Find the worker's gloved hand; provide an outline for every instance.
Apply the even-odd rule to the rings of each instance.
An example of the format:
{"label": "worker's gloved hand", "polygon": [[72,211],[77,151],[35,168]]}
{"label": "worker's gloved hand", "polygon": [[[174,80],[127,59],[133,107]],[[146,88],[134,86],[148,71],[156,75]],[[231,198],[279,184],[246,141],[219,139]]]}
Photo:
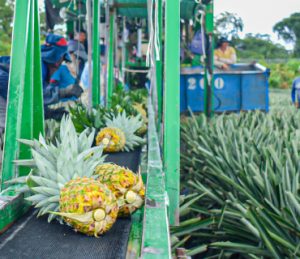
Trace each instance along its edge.
{"label": "worker's gloved hand", "polygon": [[83,90],[79,85],[75,84],[73,85],[71,85],[63,89],[60,89],[59,92],[59,97],[62,98],[77,97],[77,98],[80,97],[83,92]]}

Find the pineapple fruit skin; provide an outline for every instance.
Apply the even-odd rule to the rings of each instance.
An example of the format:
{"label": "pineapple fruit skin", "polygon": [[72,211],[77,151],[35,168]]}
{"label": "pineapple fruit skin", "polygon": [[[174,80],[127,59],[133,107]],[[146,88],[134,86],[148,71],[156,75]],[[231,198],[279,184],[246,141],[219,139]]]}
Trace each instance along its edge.
{"label": "pineapple fruit skin", "polygon": [[96,145],[98,145],[98,146],[102,144],[102,142],[105,138],[109,140],[109,142],[108,144],[104,146],[104,151],[107,152],[119,152],[123,150],[125,146],[126,140],[124,133],[120,130],[121,129],[110,127],[112,128],[107,127],[105,128],[103,128],[98,134],[96,138]]}
{"label": "pineapple fruit skin", "polygon": [[[118,217],[127,217],[131,215],[135,211],[142,206],[145,196],[145,187],[140,178],[140,176],[125,168],[114,164],[103,164],[96,167],[95,174],[99,176],[98,180],[102,183],[106,185],[115,195],[118,200],[121,200],[125,202],[120,203]],[[130,204],[126,202],[126,195],[128,191],[132,191],[137,194],[139,199],[139,203],[134,203]]]}
{"label": "pineapple fruit skin", "polygon": [[118,205],[115,197],[113,193],[105,186],[92,178],[78,178],[68,182],[61,190],[60,195],[60,212],[67,213],[84,214],[88,212],[94,211],[97,209],[103,209],[104,212],[105,210],[106,216],[103,221],[101,229],[97,230],[95,224],[95,219],[91,219],[89,222],[85,223],[66,217],[63,217],[65,222],[73,227],[77,231],[85,234],[91,236],[96,236],[103,234],[109,230],[115,222],[117,218],[118,214]]}
{"label": "pineapple fruit skin", "polygon": [[140,114],[141,114],[143,121],[143,125],[138,129],[136,133],[140,136],[142,136],[147,132],[148,126],[147,127],[148,122],[147,113],[145,109],[144,109],[142,104],[136,103],[133,106],[133,108]]}

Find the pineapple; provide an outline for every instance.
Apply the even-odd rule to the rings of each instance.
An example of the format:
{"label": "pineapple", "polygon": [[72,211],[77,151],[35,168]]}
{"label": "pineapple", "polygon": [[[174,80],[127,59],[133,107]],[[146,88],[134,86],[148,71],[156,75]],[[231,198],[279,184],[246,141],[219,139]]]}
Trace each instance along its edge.
{"label": "pineapple", "polygon": [[128,169],[119,166],[114,164],[104,164],[97,166],[95,174],[99,176],[98,180],[102,183],[108,186],[108,187],[115,195],[118,200],[119,206],[119,216],[128,216],[141,207],[144,201],[145,191],[145,187],[141,178],[141,174],[137,175]]}
{"label": "pineapple", "polygon": [[76,231],[79,231],[88,235],[93,235],[97,236],[108,230],[116,219],[118,208],[116,200],[112,192],[106,187],[91,178],[96,167],[103,163],[104,159],[102,155],[103,147],[101,146],[91,148],[94,138],[94,131],[90,135],[85,131],[78,135],[70,118],[63,118],[61,123],[59,140],[56,140],[56,144],[51,143],[47,144],[44,138],[40,136],[39,141],[20,140],[21,143],[29,145],[32,149],[33,161],[23,160],[16,161],[16,164],[22,166],[31,165],[33,168],[29,176],[17,178],[15,182],[19,182],[27,183],[27,187],[21,189],[20,191],[29,191],[31,195],[27,198],[38,210],[38,216],[49,214],[48,219],[49,222],[60,215],[66,223],[74,227]]}
{"label": "pineapple", "polygon": [[112,128],[107,127],[107,128],[102,129],[98,134],[96,138],[96,145],[101,145],[101,143],[104,147],[104,151],[107,152],[119,152],[123,150],[125,146],[126,140],[124,133],[118,128],[110,127]]}
{"label": "pineapple", "polygon": [[138,129],[136,133],[141,136],[143,136],[147,131],[147,124],[148,122],[147,113],[143,106],[143,104],[135,103],[133,106],[136,111],[140,114],[141,114],[143,121],[143,122],[142,126]]}
{"label": "pineapple", "polygon": [[119,128],[120,130],[124,132],[125,137],[126,141],[125,144],[124,149],[127,153],[128,152],[135,149],[134,148],[143,144],[144,144],[144,139],[136,135],[137,130],[142,127],[143,123],[143,120],[141,119],[141,115],[130,117],[127,116],[125,111],[124,111],[116,116],[114,114],[111,119],[107,118],[106,121],[106,126],[110,128]]}
{"label": "pineapple", "polygon": [[60,190],[60,212],[55,214],[64,217],[65,222],[73,227],[77,231],[91,236],[93,235],[97,237],[110,229],[116,220],[118,213],[118,205],[114,194],[104,185],[92,178],[83,177],[85,178],[78,178],[70,181]]}
{"label": "pineapple", "polygon": [[142,117],[145,123],[147,123],[148,122],[147,113],[143,106],[143,104],[136,103],[135,102],[133,106],[136,111],[141,114]]}

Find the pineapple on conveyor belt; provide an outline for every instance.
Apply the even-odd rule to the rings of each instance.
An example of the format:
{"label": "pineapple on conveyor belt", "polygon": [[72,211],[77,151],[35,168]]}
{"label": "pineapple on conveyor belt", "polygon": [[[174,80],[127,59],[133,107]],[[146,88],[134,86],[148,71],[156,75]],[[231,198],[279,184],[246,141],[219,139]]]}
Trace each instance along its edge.
{"label": "pineapple on conveyor belt", "polygon": [[85,234],[97,236],[107,231],[112,225],[116,219],[118,212],[118,207],[116,199],[113,193],[105,186],[92,178],[96,167],[104,162],[102,154],[103,148],[100,146],[91,148],[94,140],[94,132],[88,135],[86,130],[78,136],[71,120],[63,118],[61,123],[60,132],[60,139],[56,141],[55,145],[51,143],[47,144],[44,138],[40,136],[39,141],[20,140],[21,143],[31,146],[33,160],[21,160],[15,161],[17,165],[34,167],[28,176],[18,178],[10,183],[28,183],[18,191],[28,191],[32,195],[27,198],[38,210],[38,217],[49,213],[48,220],[49,222],[58,216],[62,216],[64,221],[76,230]]}
{"label": "pineapple on conveyor belt", "polygon": [[119,166],[114,164],[104,164],[97,166],[95,174],[99,176],[98,180],[102,183],[108,186],[108,187],[115,195],[118,200],[119,206],[119,216],[128,216],[142,206],[144,202],[145,191],[145,187],[140,174],[137,175],[128,169]]}
{"label": "pineapple on conveyor belt", "polygon": [[[103,144],[105,147],[104,151],[109,152],[115,152],[124,151],[128,152],[133,150],[135,148],[144,144],[144,139],[137,135],[137,131],[142,127],[143,121],[140,115],[133,117],[128,117],[124,111],[116,116],[112,115],[112,119],[106,118],[106,128],[102,129],[98,134],[96,138],[96,144],[98,145]],[[116,133],[116,129],[118,129],[124,133],[125,139],[125,144],[123,147],[123,142],[124,138],[122,137],[120,132]],[[119,138],[119,142],[115,141]],[[109,129],[111,132],[110,134]]]}
{"label": "pineapple on conveyor belt", "polygon": [[123,150],[124,150],[125,145],[126,141],[125,135],[121,129],[112,127],[108,127],[103,129],[98,133],[98,134],[96,138],[96,145],[101,145],[101,143],[104,147],[104,151],[107,152],[119,152]]}
{"label": "pineapple on conveyor belt", "polygon": [[143,104],[135,103],[133,106],[136,111],[140,114],[141,114],[143,121],[143,123],[141,127],[137,130],[137,134],[141,136],[143,136],[147,131],[148,126],[147,128],[147,126],[148,122],[147,113],[143,106]]}
{"label": "pineapple on conveyor belt", "polygon": [[112,227],[117,218],[119,209],[118,204],[114,195],[106,186],[97,181],[92,178],[83,178],[79,178],[70,181],[60,190],[60,199],[59,203],[60,207],[60,212],[54,213],[63,217],[65,221],[77,231],[92,236],[92,235],[97,236],[106,232]]}

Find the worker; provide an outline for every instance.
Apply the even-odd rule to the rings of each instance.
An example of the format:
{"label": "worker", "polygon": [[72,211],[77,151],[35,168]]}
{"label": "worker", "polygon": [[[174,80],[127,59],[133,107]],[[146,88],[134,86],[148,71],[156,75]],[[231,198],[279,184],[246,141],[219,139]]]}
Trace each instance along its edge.
{"label": "worker", "polygon": [[81,30],[77,32],[75,36],[75,40],[79,41],[84,47],[86,52],[88,53],[88,47],[87,36],[86,31],[82,30]]}
{"label": "worker", "polygon": [[[297,107],[295,108],[300,108],[300,104],[299,106],[300,100],[300,77],[297,77],[293,82],[292,86],[292,90],[291,95],[293,104]],[[299,65],[298,71],[300,74],[300,67]]]}
{"label": "worker", "polygon": [[[48,106],[63,101],[71,99],[77,99],[83,92],[82,88],[78,85],[76,83],[75,77],[72,76],[68,68],[65,64],[62,64],[64,60],[70,62],[71,60],[67,50],[67,42],[63,37],[52,34],[47,35],[45,44],[41,46],[42,70],[42,78],[45,115],[47,117],[53,117],[58,110],[54,111],[48,108]],[[0,57],[0,128],[4,121],[1,116],[5,113],[6,103],[8,92],[8,87],[10,63],[10,56]]]}
{"label": "worker", "polygon": [[64,61],[68,62],[72,61],[68,52],[68,48],[66,39],[60,36],[52,34],[48,34],[46,38],[46,43],[41,46],[42,68],[43,87],[44,99],[44,104],[49,105],[57,103],[64,99],[71,98],[78,98],[83,91],[80,86],[76,84],[76,79],[71,74],[67,66],[63,63]]}
{"label": "worker", "polygon": [[219,41],[218,48],[215,50],[214,55],[214,62],[217,67],[224,70],[229,70],[230,66],[231,65],[236,63],[237,59],[236,52],[234,48],[230,46],[230,42],[225,38],[221,38]]}
{"label": "worker", "polygon": [[70,40],[68,43],[68,51],[71,57],[72,63],[67,63],[69,64],[68,66],[70,71],[76,79],[78,81],[79,81],[84,68],[86,61],[87,63],[88,57],[84,47],[79,41],[75,40]]}

